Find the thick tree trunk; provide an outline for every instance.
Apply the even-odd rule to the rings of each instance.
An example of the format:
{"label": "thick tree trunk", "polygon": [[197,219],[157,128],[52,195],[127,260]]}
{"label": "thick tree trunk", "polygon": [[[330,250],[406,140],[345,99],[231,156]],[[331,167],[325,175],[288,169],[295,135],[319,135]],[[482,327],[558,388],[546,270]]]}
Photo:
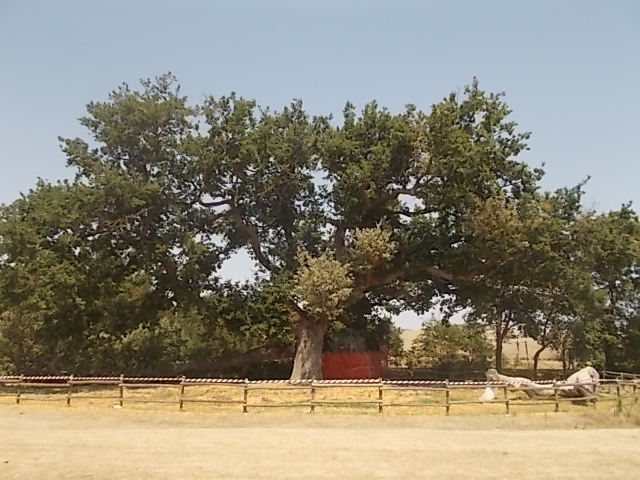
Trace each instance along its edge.
{"label": "thick tree trunk", "polygon": [[321,361],[324,337],[328,325],[327,321],[311,317],[307,317],[300,320],[296,330],[297,342],[292,374],[290,380],[313,380],[322,378],[321,365]]}
{"label": "thick tree trunk", "polygon": [[541,354],[547,347],[543,344],[540,349],[539,349],[534,353],[533,360],[533,370],[532,375],[534,382],[537,378],[537,376],[538,368],[539,358]]}

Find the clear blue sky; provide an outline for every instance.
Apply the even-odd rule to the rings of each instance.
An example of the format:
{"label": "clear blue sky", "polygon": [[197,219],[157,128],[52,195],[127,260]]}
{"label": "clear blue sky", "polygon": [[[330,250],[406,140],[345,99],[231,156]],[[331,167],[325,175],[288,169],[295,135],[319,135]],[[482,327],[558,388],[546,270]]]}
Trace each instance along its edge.
{"label": "clear blue sky", "polygon": [[[640,1],[616,1],[424,1],[239,1],[155,0],[63,1],[0,0],[0,202],[9,202],[33,185],[37,176],[52,180],[71,175],[59,150],[57,136],[84,136],[77,122],[89,100],[100,99],[124,80],[134,85],[138,79],[172,70],[195,103],[208,94],[218,95],[234,91],[276,108],[295,98],[302,98],[311,113],[340,113],[346,99],[360,105],[372,99],[396,111],[409,102],[425,109],[451,91],[461,88],[476,75],[485,89],[505,92],[521,128],[534,133],[526,159],[535,166],[545,161],[548,174],[543,184],[548,188],[574,184],[591,174],[586,204],[605,211],[631,199],[640,204],[640,126]],[[249,268],[247,260],[239,257],[225,267],[225,273],[234,278],[245,276]]]}

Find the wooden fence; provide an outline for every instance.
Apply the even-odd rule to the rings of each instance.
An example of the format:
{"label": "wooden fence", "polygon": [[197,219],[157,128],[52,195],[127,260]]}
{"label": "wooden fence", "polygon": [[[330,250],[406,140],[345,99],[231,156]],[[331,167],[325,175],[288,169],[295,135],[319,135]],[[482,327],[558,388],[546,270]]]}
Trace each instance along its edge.
{"label": "wooden fence", "polygon": [[[140,377],[78,377],[72,376],[26,376],[0,377],[0,397],[15,398],[15,404],[36,400],[66,401],[66,406],[71,406],[73,399],[81,400],[94,399],[114,401],[121,408],[134,403],[156,403],[175,404],[180,411],[189,403],[201,403],[218,405],[234,405],[245,414],[253,409],[303,407],[314,413],[317,407],[330,406],[364,406],[374,408],[379,414],[392,407],[430,407],[440,409],[447,415],[459,405],[504,404],[504,413],[509,414],[513,408],[526,405],[555,405],[554,411],[558,412],[563,402],[587,401],[594,406],[604,402],[614,402],[617,411],[621,411],[624,403],[637,403],[640,378],[616,378],[602,379],[596,388],[596,395],[580,398],[565,398],[561,396],[561,388],[574,385],[557,382],[541,382],[542,388],[525,385],[515,387],[509,386],[504,383],[431,381],[339,380],[329,380],[308,382],[272,381],[255,381],[231,379],[207,379]],[[189,395],[190,390],[197,386],[222,387],[230,388],[240,394],[235,398],[215,398],[213,394],[201,399]],[[338,398],[328,399],[318,393],[353,387],[366,392],[366,398]],[[155,398],[151,395],[142,398],[127,394],[132,390],[160,388],[175,389],[174,398]],[[257,393],[266,391],[287,392],[297,392],[297,401],[275,402],[255,401],[264,398]],[[554,395],[538,399],[511,399],[509,394],[518,391],[534,391],[541,388],[554,390]],[[392,392],[412,392],[415,399],[417,395],[438,393],[438,399],[427,404],[407,401],[392,394]],[[489,387],[500,393],[494,400],[482,401],[470,392],[460,400],[459,392],[469,390],[479,391]],[[100,395],[83,392],[79,396],[79,390],[87,387],[100,389]],[[42,395],[43,391],[56,391],[55,395]]]}

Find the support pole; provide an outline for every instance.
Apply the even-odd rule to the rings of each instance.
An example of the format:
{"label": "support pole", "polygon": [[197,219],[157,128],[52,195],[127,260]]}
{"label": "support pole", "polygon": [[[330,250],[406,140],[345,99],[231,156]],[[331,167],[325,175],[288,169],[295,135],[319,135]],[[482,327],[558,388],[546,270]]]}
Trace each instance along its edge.
{"label": "support pole", "polygon": [[248,379],[245,378],[244,388],[243,395],[243,413],[247,413],[248,411]]}
{"label": "support pole", "polygon": [[510,403],[508,395],[508,385],[505,385],[503,388],[504,397],[505,401],[506,415],[509,415],[510,413]]}
{"label": "support pole", "polygon": [[124,375],[122,374],[120,375],[119,388],[119,406],[123,408],[124,398]]}
{"label": "support pole", "polygon": [[450,396],[449,381],[448,379],[444,381],[445,389],[445,412],[446,416],[450,416]]}
{"label": "support pole", "polygon": [[69,378],[68,385],[68,390],[66,400],[66,404],[68,408],[69,406],[70,408],[73,385],[73,380],[74,376],[72,373]]}
{"label": "support pole", "polygon": [[183,411],[184,405],[185,382],[186,377],[182,375],[180,386],[179,403],[179,407],[180,411]]}
{"label": "support pole", "polygon": [[25,375],[20,375],[17,388],[16,397],[16,404],[19,405],[22,392],[22,384],[24,376]]}

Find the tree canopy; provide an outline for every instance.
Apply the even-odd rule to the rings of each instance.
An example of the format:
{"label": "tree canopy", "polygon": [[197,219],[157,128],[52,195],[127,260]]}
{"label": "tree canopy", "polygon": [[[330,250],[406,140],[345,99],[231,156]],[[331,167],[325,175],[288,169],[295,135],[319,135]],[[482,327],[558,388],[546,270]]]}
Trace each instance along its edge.
{"label": "tree canopy", "polygon": [[[542,173],[517,157],[527,148],[528,133],[519,131],[502,94],[486,93],[475,80],[460,94],[451,94],[424,112],[411,104],[396,114],[372,101],[359,112],[347,102],[341,120],[308,114],[299,100],[275,111],[233,94],[190,105],[172,75],[164,75],[133,90],[125,84],[111,93],[106,101],[90,103],[81,122],[89,131],[89,139],[60,139],[69,166],[76,170],[75,180],[53,184],[40,181],[32,191],[0,210],[0,360],[7,369],[53,370],[60,368],[98,371],[134,365],[149,370],[214,359],[259,348],[288,354],[294,347],[292,379],[319,378],[322,348],[334,325],[376,331],[381,341],[392,333],[386,314],[409,308],[426,313],[438,300],[449,309],[472,308],[471,320],[493,324],[500,342],[514,329],[530,334],[547,346],[566,345],[579,361],[594,361],[630,365],[638,363],[638,267],[640,258],[638,217],[629,206],[602,215],[581,209],[581,185],[551,193],[540,190]],[[243,286],[219,280],[221,263],[242,249],[249,252],[258,269],[257,277]]]}

